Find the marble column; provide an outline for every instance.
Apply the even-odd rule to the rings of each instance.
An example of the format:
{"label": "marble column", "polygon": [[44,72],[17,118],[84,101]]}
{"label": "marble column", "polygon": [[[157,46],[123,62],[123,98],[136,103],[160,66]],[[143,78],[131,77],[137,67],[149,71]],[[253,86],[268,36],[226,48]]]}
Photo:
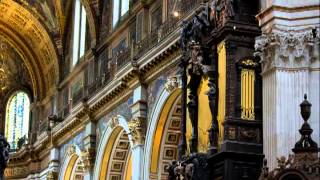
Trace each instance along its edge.
{"label": "marble column", "polygon": [[145,122],[147,115],[147,105],[146,101],[147,97],[146,93],[146,89],[144,86],[140,85],[134,90],[133,97],[133,104],[131,107],[132,114],[132,118],[129,122],[128,124],[131,138],[132,145],[131,149],[132,155],[132,180],[142,180],[143,178],[143,160],[145,136]]}
{"label": "marble column", "polygon": [[[263,143],[264,153],[268,161],[268,165],[271,170],[277,167],[276,158],[283,156],[287,157],[291,153],[295,143],[300,139],[299,130],[303,121],[300,115],[300,109],[299,105],[303,99],[304,94],[308,94],[308,99],[312,104],[310,124],[313,129],[312,137],[319,145],[319,118],[319,106],[320,98],[319,94],[320,84],[319,39],[319,13],[315,14],[314,8],[320,4],[315,1],[307,1],[303,4],[299,1],[295,0],[285,3],[277,0],[272,2],[267,1],[265,9],[257,16],[263,33],[262,36],[256,38],[255,48],[256,50],[256,55],[260,57],[262,66],[263,88]],[[299,17],[299,20],[292,19],[292,17]],[[299,9],[299,14],[296,10]]]}

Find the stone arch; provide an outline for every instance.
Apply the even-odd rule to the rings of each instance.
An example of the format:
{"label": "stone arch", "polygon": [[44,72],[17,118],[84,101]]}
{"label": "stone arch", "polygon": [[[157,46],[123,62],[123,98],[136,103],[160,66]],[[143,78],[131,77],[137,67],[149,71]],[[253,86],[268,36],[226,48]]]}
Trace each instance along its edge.
{"label": "stone arch", "polygon": [[[181,93],[181,89],[178,88],[171,92],[167,91],[168,90],[163,90],[156,103],[152,111],[148,126],[148,131],[147,129],[144,157],[145,157],[144,162],[144,179],[150,179],[152,174],[157,176],[159,172],[159,164],[160,160],[158,160],[164,156],[160,155],[163,151],[162,146],[163,148],[164,140],[163,135],[167,130],[170,123],[167,119],[173,111],[175,105],[177,105]],[[179,126],[180,128],[180,123]]]}
{"label": "stone arch", "polygon": [[77,167],[77,164],[82,162],[81,153],[81,151],[78,146],[71,144],[69,145],[68,146],[66,152],[63,159],[64,159],[60,169],[58,179],[61,180],[71,180],[75,171]]}
{"label": "stone arch", "polygon": [[114,176],[117,178],[119,177],[116,172],[121,172],[125,174],[132,172],[126,168],[130,165],[131,157],[132,138],[129,129],[128,124],[125,118],[119,115],[114,117],[108,121],[106,129],[102,135],[100,142],[98,146],[96,159],[98,160],[95,162],[94,171],[94,175],[93,179],[95,180],[104,179],[108,179],[113,178],[109,174]]}

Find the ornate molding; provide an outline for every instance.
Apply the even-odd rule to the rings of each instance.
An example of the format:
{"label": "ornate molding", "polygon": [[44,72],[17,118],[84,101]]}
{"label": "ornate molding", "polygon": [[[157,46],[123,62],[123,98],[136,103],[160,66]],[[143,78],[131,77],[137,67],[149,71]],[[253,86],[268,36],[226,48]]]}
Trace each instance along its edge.
{"label": "ornate molding", "polygon": [[128,122],[128,123],[130,134],[132,137],[132,141],[134,146],[144,144],[145,138],[144,121],[144,119],[140,118],[135,118]]}
{"label": "ornate molding", "polygon": [[306,68],[311,67],[315,61],[319,61],[319,59],[316,55],[318,48],[315,48],[319,46],[319,30],[315,29],[301,32],[291,31],[280,31],[262,35],[256,38],[255,45],[255,55],[260,57],[262,66],[262,73],[274,68]]}

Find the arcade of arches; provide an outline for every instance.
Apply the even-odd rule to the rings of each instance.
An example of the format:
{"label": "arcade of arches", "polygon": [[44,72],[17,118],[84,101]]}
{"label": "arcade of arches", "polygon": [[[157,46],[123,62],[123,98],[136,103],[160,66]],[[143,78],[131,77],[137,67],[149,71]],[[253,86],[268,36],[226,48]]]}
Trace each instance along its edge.
{"label": "arcade of arches", "polygon": [[[282,156],[287,157],[300,138],[299,130],[302,124],[299,105],[306,93],[312,105],[308,122],[313,130],[311,137],[318,145],[320,138],[319,108],[320,70],[319,49],[320,5],[317,0],[298,1],[262,0],[254,2],[242,0],[11,0],[0,0],[0,131],[10,146],[9,157],[4,174],[5,179],[90,180],[168,180],[172,180],[178,177],[188,177],[194,180],[203,177],[228,180],[247,177],[257,180],[265,166],[262,162],[265,156],[270,171],[278,166],[276,159]],[[311,169],[319,176],[319,162],[315,162]],[[179,168],[190,162],[196,163],[184,169]],[[299,171],[302,180],[306,175]],[[200,160],[205,157],[206,165]]]}

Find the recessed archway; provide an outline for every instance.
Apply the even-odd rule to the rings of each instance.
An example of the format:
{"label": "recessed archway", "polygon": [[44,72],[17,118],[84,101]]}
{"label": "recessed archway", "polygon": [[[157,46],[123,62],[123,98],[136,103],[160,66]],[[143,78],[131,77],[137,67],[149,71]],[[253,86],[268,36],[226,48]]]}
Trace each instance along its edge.
{"label": "recessed archway", "polygon": [[81,156],[81,151],[78,146],[71,144],[67,147],[66,153],[64,156],[64,160],[62,163],[59,173],[58,179],[61,180],[80,180],[84,179],[84,175],[83,162]]}
{"label": "recessed archway", "polygon": [[127,122],[122,116],[117,116],[111,119],[110,119],[107,125],[107,128],[103,134],[98,147],[95,166],[94,171],[94,180],[111,180],[115,179],[120,180],[124,180],[131,179],[132,173],[132,163],[131,148],[132,144],[131,139],[131,135],[129,134],[129,130]]}
{"label": "recessed archway", "polygon": [[151,114],[151,118],[149,123],[146,138],[144,168],[145,169],[144,174],[144,179],[155,179],[164,178],[167,174],[164,170],[168,163],[177,158],[177,148],[180,136],[179,130],[181,121],[181,108],[180,101],[181,89],[177,89],[172,92],[168,92],[167,90],[163,90]]}

